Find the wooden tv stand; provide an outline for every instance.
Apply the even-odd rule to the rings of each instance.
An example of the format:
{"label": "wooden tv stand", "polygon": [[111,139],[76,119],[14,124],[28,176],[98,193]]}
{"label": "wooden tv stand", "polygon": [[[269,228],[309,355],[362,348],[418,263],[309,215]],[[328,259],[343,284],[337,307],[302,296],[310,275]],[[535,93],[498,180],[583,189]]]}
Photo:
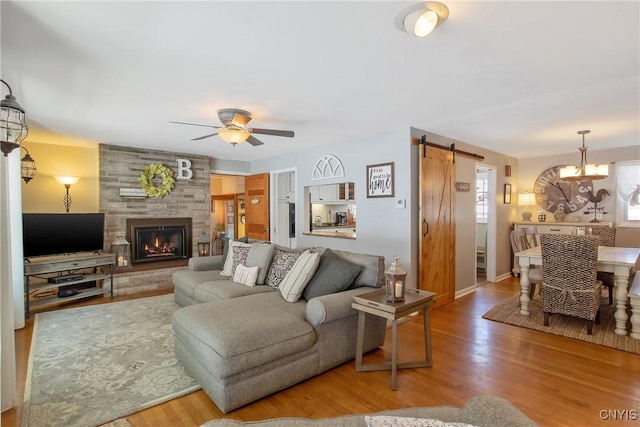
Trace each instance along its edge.
{"label": "wooden tv stand", "polygon": [[[92,253],[80,253],[68,255],[39,257],[25,260],[24,265],[25,295],[25,316],[29,319],[31,308],[60,304],[71,301],[98,295],[110,294],[110,298],[113,299],[113,275],[115,267],[115,254],[105,253],[98,254]],[[79,290],[76,295],[61,297],[56,296],[59,288],[76,285],[93,283],[95,286]],[[31,295],[37,292],[46,290],[56,291],[53,296],[36,297]],[[109,279],[109,287],[105,288],[105,279]],[[57,279],[55,283],[50,280]]]}

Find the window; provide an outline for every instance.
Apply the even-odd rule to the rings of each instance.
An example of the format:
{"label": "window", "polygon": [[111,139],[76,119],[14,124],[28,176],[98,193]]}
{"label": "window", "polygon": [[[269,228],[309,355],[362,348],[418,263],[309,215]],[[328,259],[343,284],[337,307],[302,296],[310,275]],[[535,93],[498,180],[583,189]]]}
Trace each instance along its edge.
{"label": "window", "polygon": [[640,161],[627,161],[625,162],[616,162],[616,168],[615,166],[617,187],[617,226],[640,227]]}
{"label": "window", "polygon": [[476,220],[480,222],[486,222],[488,218],[488,173],[478,171],[476,181]]}

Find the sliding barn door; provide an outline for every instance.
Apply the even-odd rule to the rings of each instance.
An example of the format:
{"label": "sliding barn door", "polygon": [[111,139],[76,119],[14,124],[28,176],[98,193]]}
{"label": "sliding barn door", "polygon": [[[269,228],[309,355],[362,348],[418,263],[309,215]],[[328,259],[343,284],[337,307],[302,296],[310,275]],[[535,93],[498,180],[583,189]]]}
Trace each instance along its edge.
{"label": "sliding barn door", "polygon": [[245,230],[247,238],[269,241],[270,237],[269,196],[269,173],[254,175],[245,177]]}
{"label": "sliding barn door", "polygon": [[454,186],[455,172],[453,160],[453,152],[424,145],[421,148],[420,172],[421,224],[421,242],[419,274],[419,289],[436,292],[436,302],[433,308],[455,301],[455,232],[454,209],[455,199]]}

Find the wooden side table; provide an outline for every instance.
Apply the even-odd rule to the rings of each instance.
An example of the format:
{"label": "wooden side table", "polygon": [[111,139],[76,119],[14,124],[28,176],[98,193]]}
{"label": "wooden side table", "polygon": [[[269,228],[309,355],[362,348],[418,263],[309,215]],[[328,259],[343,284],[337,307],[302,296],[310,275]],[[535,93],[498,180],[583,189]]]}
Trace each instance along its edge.
{"label": "wooden side table", "polygon": [[[410,288],[405,294],[405,301],[401,303],[391,303],[386,301],[385,288],[372,292],[355,296],[355,301],[351,307],[359,311],[355,368],[357,372],[385,370],[391,369],[391,390],[397,390],[397,369],[427,367],[432,367],[430,319],[429,307],[434,303],[435,293]],[[392,320],[392,357],[391,362],[362,365],[364,333],[366,313]],[[425,350],[425,359],[398,363],[397,358],[397,319],[418,311],[422,311],[423,319]]]}

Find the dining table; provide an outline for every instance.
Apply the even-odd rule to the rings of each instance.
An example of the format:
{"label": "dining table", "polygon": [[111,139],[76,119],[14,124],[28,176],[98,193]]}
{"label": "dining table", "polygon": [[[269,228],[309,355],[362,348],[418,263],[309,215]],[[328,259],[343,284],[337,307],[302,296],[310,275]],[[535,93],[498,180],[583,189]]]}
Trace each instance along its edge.
{"label": "dining table", "polygon": [[[598,246],[597,270],[614,273],[615,291],[615,334],[620,335],[627,335],[627,322],[629,318],[627,311],[629,303],[628,291],[630,274],[640,257],[640,248]],[[520,314],[529,316],[529,290],[530,284],[529,273],[530,265],[543,265],[540,245],[515,253],[521,270],[521,277]],[[634,314],[631,319],[631,337],[640,337],[640,317]]]}

